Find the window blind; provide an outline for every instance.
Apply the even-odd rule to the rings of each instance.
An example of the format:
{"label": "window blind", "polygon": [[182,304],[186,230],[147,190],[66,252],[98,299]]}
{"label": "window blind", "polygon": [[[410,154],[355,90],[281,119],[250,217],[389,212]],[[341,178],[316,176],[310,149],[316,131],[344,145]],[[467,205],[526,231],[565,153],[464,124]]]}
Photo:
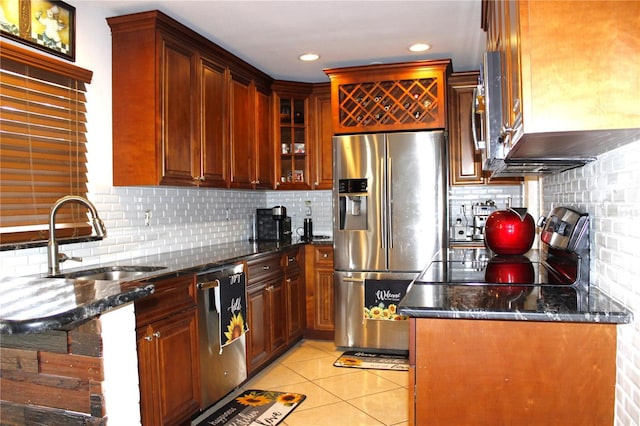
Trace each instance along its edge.
{"label": "window blind", "polygon": [[[87,197],[86,139],[86,84],[91,81],[92,73],[65,62],[32,52],[14,45],[0,41],[0,245],[48,240],[48,218],[51,206],[64,195],[76,195]],[[76,203],[69,203],[58,210],[56,217],[56,238],[85,237],[92,233],[86,208]]]}

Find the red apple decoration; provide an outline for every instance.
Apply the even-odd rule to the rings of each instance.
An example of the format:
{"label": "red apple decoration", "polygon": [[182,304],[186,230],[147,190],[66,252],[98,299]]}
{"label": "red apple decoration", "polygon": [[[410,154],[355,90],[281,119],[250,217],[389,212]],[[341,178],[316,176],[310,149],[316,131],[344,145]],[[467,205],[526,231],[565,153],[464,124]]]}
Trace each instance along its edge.
{"label": "red apple decoration", "polygon": [[498,255],[490,259],[485,269],[485,282],[499,284],[530,284],[534,283],[536,279],[534,266],[529,259],[523,256],[512,256]]}
{"label": "red apple decoration", "polygon": [[489,294],[499,300],[503,299],[509,302],[514,302],[522,296],[526,296],[532,291],[533,287],[526,284],[532,284],[536,281],[535,270],[533,265],[529,259],[523,256],[503,255],[496,255],[489,261],[485,270],[485,283],[498,284],[489,286]]}
{"label": "red apple decoration", "polygon": [[485,240],[486,246],[496,254],[507,255],[520,255],[525,253],[531,249],[535,236],[535,225],[533,217],[526,212],[526,208],[510,208],[506,210],[499,210],[492,213],[487,219],[485,223]]}

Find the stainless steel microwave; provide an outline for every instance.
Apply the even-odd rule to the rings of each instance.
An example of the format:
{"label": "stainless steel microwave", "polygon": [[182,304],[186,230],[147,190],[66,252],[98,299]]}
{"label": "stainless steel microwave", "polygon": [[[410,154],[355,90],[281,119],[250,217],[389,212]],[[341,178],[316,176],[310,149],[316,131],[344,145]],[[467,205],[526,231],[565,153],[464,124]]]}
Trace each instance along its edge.
{"label": "stainless steel microwave", "polygon": [[501,141],[502,113],[502,77],[500,52],[494,51],[489,51],[484,53],[484,59],[479,84],[475,91],[472,106],[472,127],[476,149],[482,153],[483,170],[497,170],[502,164],[506,154],[504,149],[504,145]]}

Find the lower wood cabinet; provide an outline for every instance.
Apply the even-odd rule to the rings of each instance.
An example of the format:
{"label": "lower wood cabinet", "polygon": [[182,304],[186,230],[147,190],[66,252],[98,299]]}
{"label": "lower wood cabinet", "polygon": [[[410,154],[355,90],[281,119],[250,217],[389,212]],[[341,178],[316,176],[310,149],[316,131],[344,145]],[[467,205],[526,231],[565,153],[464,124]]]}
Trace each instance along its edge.
{"label": "lower wood cabinet", "polygon": [[141,398],[141,413],[142,423],[146,425],[172,425],[186,423],[200,407],[200,390],[198,348],[197,309],[195,294],[195,275],[186,275],[163,280],[155,281],[156,290],[154,294],[136,302],[136,325],[140,388]]}
{"label": "lower wood cabinet", "polygon": [[303,253],[296,247],[277,253],[262,256],[247,262],[247,277],[248,321],[249,331],[246,336],[247,344],[247,367],[249,374],[256,372],[285,351],[302,337],[302,333],[304,317],[303,292],[303,276],[297,261]]}
{"label": "lower wood cabinet", "polygon": [[305,296],[306,318],[305,336],[311,338],[332,340],[334,336],[334,314],[333,247],[329,245],[310,245],[305,246]]}
{"label": "lower wood cabinet", "polygon": [[303,265],[304,249],[296,247],[285,251],[282,257],[282,262],[285,275],[284,287],[286,303],[286,324],[287,342],[291,342],[299,338],[303,335],[304,323],[305,319],[304,314],[304,276],[301,270],[301,265]]}
{"label": "lower wood cabinet", "polygon": [[286,303],[284,289],[284,274],[280,262],[281,254],[270,254],[247,262],[247,291],[248,303],[247,310],[249,331],[246,336],[247,349],[247,369],[249,374],[258,370],[265,365],[278,353],[286,347],[286,336],[285,309]]}
{"label": "lower wood cabinet", "polygon": [[616,324],[605,324],[447,319],[425,319],[410,319],[410,388],[415,390],[414,397],[410,404],[410,425],[609,425],[614,423],[615,385],[616,381]]}

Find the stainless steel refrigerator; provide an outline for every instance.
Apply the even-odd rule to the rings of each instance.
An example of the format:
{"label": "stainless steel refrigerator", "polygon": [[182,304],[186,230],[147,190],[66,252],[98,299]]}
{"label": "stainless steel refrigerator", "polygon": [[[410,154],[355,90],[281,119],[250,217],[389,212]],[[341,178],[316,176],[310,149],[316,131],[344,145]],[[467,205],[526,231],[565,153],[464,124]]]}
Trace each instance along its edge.
{"label": "stainless steel refrigerator", "polygon": [[347,135],[334,137],[333,203],[334,209],[334,233],[335,345],[341,347],[404,350],[408,349],[408,321],[398,316],[395,307],[404,294],[409,283],[445,245],[446,195],[446,164],[444,135],[441,130],[423,132]]}

